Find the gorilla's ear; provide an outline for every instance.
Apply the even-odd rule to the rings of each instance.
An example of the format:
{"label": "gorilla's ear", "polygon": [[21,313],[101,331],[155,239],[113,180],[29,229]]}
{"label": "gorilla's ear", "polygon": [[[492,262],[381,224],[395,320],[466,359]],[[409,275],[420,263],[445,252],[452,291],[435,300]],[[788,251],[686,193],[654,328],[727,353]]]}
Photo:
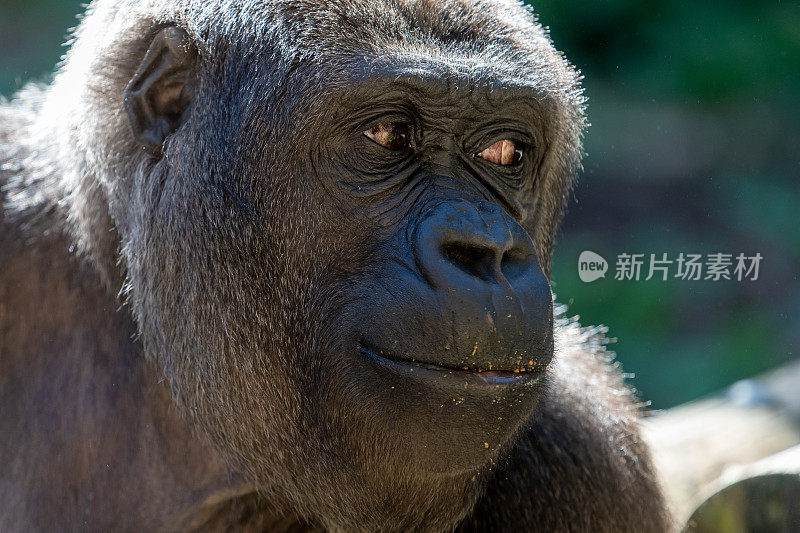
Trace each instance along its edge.
{"label": "gorilla's ear", "polygon": [[157,33],[140,65],[125,91],[124,103],[134,135],[143,144],[160,153],[165,139],[181,125],[183,116],[194,96],[194,71],[197,61],[197,50],[186,32],[176,27],[167,27]]}

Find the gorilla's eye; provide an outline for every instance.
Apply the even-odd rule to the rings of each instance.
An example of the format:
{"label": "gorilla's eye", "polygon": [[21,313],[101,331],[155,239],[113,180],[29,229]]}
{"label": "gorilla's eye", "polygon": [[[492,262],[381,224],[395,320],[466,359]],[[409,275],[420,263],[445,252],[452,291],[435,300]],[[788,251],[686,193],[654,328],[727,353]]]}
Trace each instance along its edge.
{"label": "gorilla's eye", "polygon": [[504,139],[497,142],[485,149],[477,155],[482,158],[497,165],[506,166],[521,163],[524,153],[522,145],[512,140]]}
{"label": "gorilla's eye", "polygon": [[378,144],[392,150],[401,150],[410,147],[410,133],[408,124],[402,123],[384,123],[376,126],[364,132],[366,136]]}

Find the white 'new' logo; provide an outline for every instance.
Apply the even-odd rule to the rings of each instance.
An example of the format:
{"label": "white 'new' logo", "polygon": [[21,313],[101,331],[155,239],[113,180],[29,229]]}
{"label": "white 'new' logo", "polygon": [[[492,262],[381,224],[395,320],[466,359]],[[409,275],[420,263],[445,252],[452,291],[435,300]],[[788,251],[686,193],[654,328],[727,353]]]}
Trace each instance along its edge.
{"label": "white 'new' logo", "polygon": [[581,253],[578,260],[578,273],[582,282],[592,282],[604,276],[608,269],[608,263],[603,257],[596,253],[588,250]]}

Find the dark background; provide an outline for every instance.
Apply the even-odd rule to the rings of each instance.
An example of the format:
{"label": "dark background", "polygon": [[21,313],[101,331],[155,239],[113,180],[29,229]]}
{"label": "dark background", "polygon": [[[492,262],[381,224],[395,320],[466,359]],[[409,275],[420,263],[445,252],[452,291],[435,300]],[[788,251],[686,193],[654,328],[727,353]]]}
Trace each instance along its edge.
{"label": "dark background", "polygon": [[[800,2],[745,0],[676,2],[664,0],[543,0],[532,3],[557,44],[584,73],[591,125],[587,135],[585,168],[557,243],[553,275],[554,291],[586,325],[604,323],[619,340],[613,347],[627,372],[636,372],[634,384],[655,408],[665,408],[710,393],[732,382],[776,366],[796,356],[800,342],[800,64]],[[64,49],[61,45],[81,8],[79,0],[0,0],[0,94],[9,97],[28,80],[46,81]],[[615,258],[621,253],[666,254],[680,253],[760,253],[764,256],[758,281],[614,281]],[[577,255],[588,248],[604,256],[611,266],[606,277],[588,285],[577,278]]]}

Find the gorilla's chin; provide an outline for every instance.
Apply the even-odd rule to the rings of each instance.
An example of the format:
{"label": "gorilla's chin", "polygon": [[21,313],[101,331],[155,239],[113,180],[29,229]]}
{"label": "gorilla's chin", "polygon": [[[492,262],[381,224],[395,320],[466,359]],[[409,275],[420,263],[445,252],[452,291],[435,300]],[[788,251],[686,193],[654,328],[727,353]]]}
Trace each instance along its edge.
{"label": "gorilla's chin", "polygon": [[544,370],[523,372],[462,370],[382,356],[367,348],[360,347],[353,362],[354,382],[358,390],[350,395],[350,401],[361,403],[354,411],[365,416],[379,433],[376,438],[387,443],[394,463],[407,465],[415,471],[431,476],[473,473],[491,464],[511,442],[518,431],[531,417],[546,377]]}

